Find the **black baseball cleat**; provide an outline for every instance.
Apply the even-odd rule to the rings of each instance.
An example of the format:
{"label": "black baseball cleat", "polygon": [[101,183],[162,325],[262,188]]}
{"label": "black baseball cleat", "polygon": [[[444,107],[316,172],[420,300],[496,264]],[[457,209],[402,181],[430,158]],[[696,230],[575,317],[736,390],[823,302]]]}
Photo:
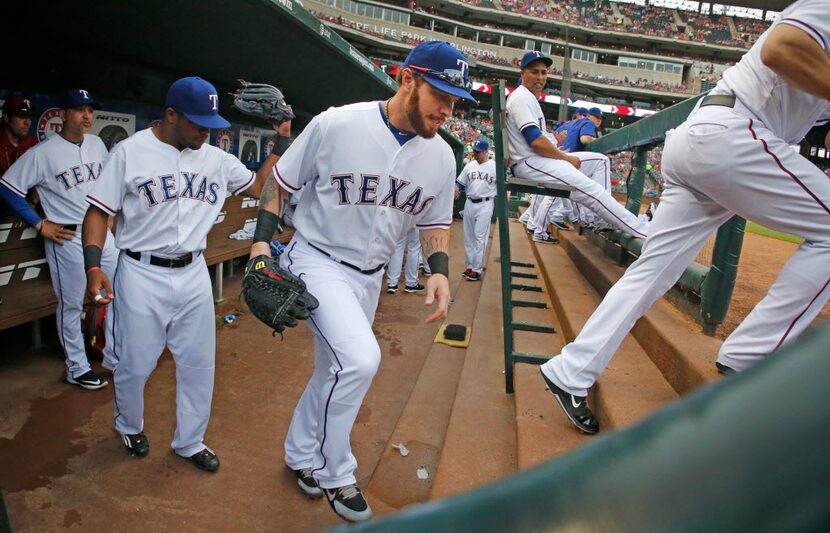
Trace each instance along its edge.
{"label": "black baseball cleat", "polygon": [[725,376],[737,374],[737,371],[730,367],[719,362],[715,363],[718,373]]}
{"label": "black baseball cleat", "polygon": [[217,471],[220,465],[219,459],[213,451],[206,447],[202,450],[187,458],[198,468],[209,472],[213,472]]}
{"label": "black baseball cleat", "polygon": [[414,284],[416,285],[406,285],[404,289],[405,293],[415,293],[423,291],[425,288],[422,284],[418,283]]}
{"label": "black baseball cleat", "polygon": [[298,470],[291,469],[296,476],[299,488],[310,498],[317,499],[323,496],[323,491],[319,486],[317,482],[313,477],[311,468],[307,468],[303,469],[296,469]]}
{"label": "black baseball cleat", "polygon": [[66,382],[71,384],[76,385],[88,390],[96,390],[108,385],[108,381],[105,378],[91,370],[74,379],[68,371],[66,375]]}
{"label": "black baseball cleat", "polygon": [[396,293],[398,289],[398,285],[397,284],[395,285],[387,285],[386,293],[392,294]]}
{"label": "black baseball cleat", "polygon": [[469,274],[465,275],[466,279],[470,281],[479,281],[481,278],[481,274],[477,272],[471,271]]}
{"label": "black baseball cleat", "polygon": [[534,235],[532,240],[537,243],[548,244],[557,244],[559,243],[558,239],[553,238],[548,235],[546,236],[541,237]]}
{"label": "black baseball cleat", "polygon": [[351,522],[357,522],[369,520],[373,515],[372,511],[359,488],[356,484],[353,484],[333,489],[322,489],[332,509],[341,517]]}
{"label": "black baseball cleat", "polygon": [[148,455],[149,451],[149,442],[146,436],[142,431],[141,433],[131,435],[127,434],[121,434],[123,442],[127,450],[133,455],[139,457],[144,457]]}
{"label": "black baseball cleat", "polygon": [[566,231],[570,230],[572,228],[564,222],[552,221],[551,224],[559,230]]}
{"label": "black baseball cleat", "polygon": [[596,434],[599,430],[599,424],[594,415],[588,406],[587,397],[578,397],[566,392],[553,383],[544,373],[540,367],[540,373],[549,390],[553,394],[566,415],[577,428],[587,434]]}

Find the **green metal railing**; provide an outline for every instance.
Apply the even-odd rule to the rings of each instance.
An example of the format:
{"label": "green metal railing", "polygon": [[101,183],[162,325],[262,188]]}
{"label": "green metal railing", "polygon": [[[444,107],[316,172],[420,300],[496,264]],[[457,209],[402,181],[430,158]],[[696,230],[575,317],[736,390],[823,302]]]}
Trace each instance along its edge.
{"label": "green metal railing", "polygon": [[[686,270],[678,283],[683,292],[690,292],[699,297],[699,304],[682,305],[703,327],[706,334],[714,334],[717,326],[723,322],[728,311],[737,275],[737,269],[743,238],[745,219],[735,216],[721,226],[717,233],[710,267],[693,262]],[[681,124],[704,94],[691,98],[603,137],[589,144],[585,149],[610,155],[622,151],[633,151],[631,174],[628,181],[626,208],[637,215],[640,211],[646,172],[648,151],[665,140],[665,133]],[[617,231],[610,236],[633,256],[639,256],[642,241],[635,239],[627,239]]]}
{"label": "green metal railing", "polygon": [[495,210],[498,220],[501,274],[503,330],[503,346],[505,365],[505,388],[507,393],[514,393],[513,365],[517,362],[542,364],[548,360],[550,356],[514,352],[514,331],[529,331],[545,333],[555,333],[554,328],[544,325],[521,322],[514,320],[513,307],[524,307],[547,308],[544,302],[526,298],[514,299],[513,295],[514,291],[532,294],[542,292],[542,287],[531,281],[539,278],[532,263],[516,262],[511,259],[508,219],[509,193],[528,193],[561,197],[568,197],[572,187],[536,183],[532,181],[515,178],[507,179],[506,168],[509,163],[508,150],[505,128],[505,85],[501,80],[493,97],[494,136],[496,157],[497,187]]}

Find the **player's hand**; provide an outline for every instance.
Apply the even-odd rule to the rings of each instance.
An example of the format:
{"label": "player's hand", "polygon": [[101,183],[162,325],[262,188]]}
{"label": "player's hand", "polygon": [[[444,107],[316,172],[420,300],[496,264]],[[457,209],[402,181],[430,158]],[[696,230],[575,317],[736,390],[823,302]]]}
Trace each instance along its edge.
{"label": "player's hand", "polygon": [[425,306],[435,306],[435,311],[425,319],[425,323],[431,323],[436,321],[445,319],[447,316],[450,297],[449,281],[445,275],[435,273],[427,280]]}
{"label": "player's hand", "polygon": [[572,156],[566,156],[565,159],[577,169],[581,169],[581,161],[578,157]]}
{"label": "player's hand", "polygon": [[456,188],[454,188],[454,198],[459,198],[461,193],[460,189]]}
{"label": "player's hand", "polygon": [[270,245],[270,243],[266,242],[257,242],[252,245],[250,254],[249,259],[262,255],[270,257],[272,255]]}
{"label": "player's hand", "polygon": [[555,133],[554,136],[559,144],[560,145],[563,143],[567,136],[567,131],[563,131],[559,133]]}
{"label": "player's hand", "polygon": [[87,272],[87,295],[90,301],[94,302],[98,305],[106,305],[114,299],[113,289],[107,276],[100,268],[96,268]]}
{"label": "player's hand", "polygon": [[55,243],[62,246],[65,241],[70,241],[74,239],[76,235],[76,232],[65,228],[62,225],[43,219],[39,231],[42,236],[49,239]]}

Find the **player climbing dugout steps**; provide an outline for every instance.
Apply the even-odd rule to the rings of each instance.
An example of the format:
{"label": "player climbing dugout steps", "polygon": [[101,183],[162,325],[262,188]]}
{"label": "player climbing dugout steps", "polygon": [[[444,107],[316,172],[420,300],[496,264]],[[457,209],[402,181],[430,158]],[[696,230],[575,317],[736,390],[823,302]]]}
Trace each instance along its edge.
{"label": "player climbing dugout steps", "polygon": [[489,235],[491,221],[496,193],[496,170],[495,161],[489,158],[489,144],[486,139],[482,138],[476,140],[473,144],[474,159],[465,165],[456,180],[456,197],[460,196],[461,190],[466,190],[467,195],[464,207],[464,236],[466,269],[462,275],[469,281],[480,281],[483,270],[484,253]]}
{"label": "player climbing dugout steps", "polygon": [[[141,458],[149,453],[149,442],[143,431],[144,387],[166,345],[170,350],[177,368],[176,429],[171,446],[177,455],[191,460],[198,468],[213,472],[219,468],[219,458],[203,441],[210,415],[214,378],[215,328],[212,289],[203,253],[207,236],[228,194],[242,194],[258,198],[265,180],[287,144],[291,121],[272,125],[279,134],[274,150],[255,175],[235,157],[207,143],[211,128],[227,128],[231,124],[218,114],[218,93],[212,84],[195,76],[178,80],[170,86],[160,125],[142,130],[117,145],[86,199],[89,205],[83,224],[84,264],[86,271],[88,296],[103,305],[110,304],[114,325],[114,342],[115,426],[129,452]],[[101,270],[101,252],[107,232],[107,216],[116,216],[115,242],[120,251],[114,280]]]}
{"label": "player climbing dugout steps", "polygon": [[275,179],[269,181],[263,193],[251,258],[269,254],[268,241],[277,225],[288,194],[305,187],[294,216],[295,234],[281,258],[281,265],[302,278],[320,304],[306,323],[314,335],[315,358],[313,374],[295,410],[285,443],[285,462],[296,475],[300,490],[313,497],[325,496],[335,512],[348,521],[368,520],[373,513],[355,481],[356,460],[352,453],[349,436],[361,404],[380,363],[381,355],[372,327],[383,279],[383,270],[397,244],[413,226],[419,228],[422,247],[432,273],[426,285],[426,304],[434,308],[426,320],[430,322],[445,318],[450,297],[448,255],[455,174],[453,151],[436,133],[452,113],[454,104],[462,99],[474,101],[470,94],[467,59],[447,42],[431,42],[418,45],[408,55],[399,74],[397,93],[390,100],[359,103],[331,109],[314,118],[275,167]]}
{"label": "player climbing dugout steps", "polygon": [[542,377],[570,420],[585,433],[597,433],[600,425],[587,403],[587,392],[600,376],[634,324],[677,280],[715,230],[735,214],[775,230],[804,238],[762,300],[723,343],[715,363],[722,375],[748,370],[793,341],[812,323],[830,297],[830,181],[822,171],[791,148],[812,131],[816,141],[826,144],[830,112],[830,11],[826,0],[799,0],[786,9],[735,66],[726,70],[721,81],[697,105],[684,123],[667,133],[661,168],[667,182],[641,255],[611,289],[573,342],[541,367]]}
{"label": "player climbing dugout steps", "polygon": [[[0,196],[19,218],[37,230],[44,239],[45,253],[49,267],[51,280],[57,300],[56,316],[59,339],[65,354],[66,371],[65,381],[92,391],[106,386],[109,381],[92,369],[87,357],[81,325],[81,318],[86,285],[80,228],[87,206],[85,198],[99,177],[108,152],[100,138],[89,133],[94,121],[93,110],[99,106],[86,89],[71,89],[60,97],[61,131],[26,151],[0,179]],[[114,269],[117,253],[110,233],[106,232],[102,237],[102,267],[111,274]],[[46,217],[42,219],[26,201],[27,191],[36,188]],[[104,366],[112,367],[112,342],[107,342],[104,351]],[[111,316],[105,317],[105,338],[111,339],[112,328]],[[32,109],[27,100],[20,100],[24,104],[16,104],[12,109]]]}
{"label": "player climbing dugout steps", "polygon": [[570,154],[562,151],[554,143],[553,134],[546,135],[546,121],[538,100],[545,85],[552,59],[537,51],[528,51],[521,60],[521,85],[508,96],[506,105],[507,125],[511,170],[515,176],[537,182],[569,185],[575,188],[570,195],[571,200],[590,210],[608,224],[638,237],[645,237],[647,233],[647,223],[641,221],[617,202],[603,184],[610,183],[610,166],[606,155],[587,152]]}

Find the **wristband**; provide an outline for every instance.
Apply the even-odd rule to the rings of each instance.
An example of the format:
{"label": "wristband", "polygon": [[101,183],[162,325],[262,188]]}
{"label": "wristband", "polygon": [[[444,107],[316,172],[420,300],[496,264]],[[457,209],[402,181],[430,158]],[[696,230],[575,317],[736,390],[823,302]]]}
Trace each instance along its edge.
{"label": "wristband", "polygon": [[95,245],[87,245],[83,247],[84,268],[86,272],[95,268],[100,268],[102,252],[101,248]]}
{"label": "wristband", "polygon": [[96,266],[95,266],[88,268],[86,271],[86,273],[88,273],[95,270],[101,270],[101,268]]}
{"label": "wristband", "polygon": [[290,146],[294,140],[290,137],[285,137],[277,134],[274,144],[272,148],[271,154],[281,157]]}
{"label": "wristband", "polygon": [[254,233],[253,242],[255,243],[264,242],[269,243],[273,238],[274,233],[282,233],[284,229],[281,218],[277,215],[265,209],[260,209],[258,213],[256,228]]}
{"label": "wristband", "polygon": [[449,261],[448,254],[444,252],[433,252],[427,260],[428,266],[433,274],[442,274],[448,278],[449,278],[449,268],[448,270]]}

